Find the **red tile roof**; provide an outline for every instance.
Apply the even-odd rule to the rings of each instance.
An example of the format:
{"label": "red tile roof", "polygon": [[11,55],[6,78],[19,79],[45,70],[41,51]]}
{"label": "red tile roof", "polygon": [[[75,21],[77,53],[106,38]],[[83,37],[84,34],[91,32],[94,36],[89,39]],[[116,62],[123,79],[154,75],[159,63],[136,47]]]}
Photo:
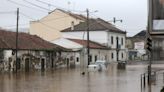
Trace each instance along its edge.
{"label": "red tile roof", "polygon": [[[52,50],[57,48],[61,48],[60,47],[54,44],[48,42],[35,35],[30,35],[26,33],[18,33],[18,49],[23,50]],[[2,29],[0,29],[0,49],[16,49],[16,32],[7,31]]]}
{"label": "red tile roof", "polygon": [[[93,49],[110,49],[108,48],[107,47],[95,42],[91,41],[89,41],[89,43],[89,47]],[[87,40],[76,39],[72,39],[68,38],[68,40],[70,40],[84,46],[87,46],[87,42],[88,42]]]}

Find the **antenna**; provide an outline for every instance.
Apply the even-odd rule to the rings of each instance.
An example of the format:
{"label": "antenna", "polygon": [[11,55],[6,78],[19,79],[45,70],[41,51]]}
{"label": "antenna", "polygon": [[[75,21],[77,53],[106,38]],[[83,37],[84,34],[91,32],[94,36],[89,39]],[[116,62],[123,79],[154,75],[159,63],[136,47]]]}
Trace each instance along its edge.
{"label": "antenna", "polygon": [[67,2],[68,6],[68,12],[71,12],[70,9],[71,2],[69,1]]}

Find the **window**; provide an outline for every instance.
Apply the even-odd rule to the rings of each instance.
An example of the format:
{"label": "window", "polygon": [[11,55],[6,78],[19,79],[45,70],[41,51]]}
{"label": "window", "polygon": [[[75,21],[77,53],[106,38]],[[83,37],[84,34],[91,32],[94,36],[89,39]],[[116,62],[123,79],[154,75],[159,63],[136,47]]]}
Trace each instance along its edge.
{"label": "window", "polygon": [[116,48],[119,49],[119,37],[116,37]]}
{"label": "window", "polygon": [[76,60],[76,62],[79,62],[79,57],[77,57]]}
{"label": "window", "polygon": [[97,55],[95,55],[95,63],[97,60]]}
{"label": "window", "polygon": [[114,57],[114,54],[112,52],[111,56],[113,60]]}
{"label": "window", "polygon": [[111,44],[113,44],[113,36],[111,36]]}
{"label": "window", "polygon": [[122,52],[122,54],[122,59],[124,56]]}
{"label": "window", "polygon": [[40,54],[40,52],[39,51],[35,51],[36,56],[39,56]]}
{"label": "window", "polygon": [[89,56],[89,61],[92,62],[92,55]]}
{"label": "window", "polygon": [[3,50],[0,50],[0,59],[4,59],[4,54]]}
{"label": "window", "polygon": [[123,38],[121,38],[121,43],[123,46]]}

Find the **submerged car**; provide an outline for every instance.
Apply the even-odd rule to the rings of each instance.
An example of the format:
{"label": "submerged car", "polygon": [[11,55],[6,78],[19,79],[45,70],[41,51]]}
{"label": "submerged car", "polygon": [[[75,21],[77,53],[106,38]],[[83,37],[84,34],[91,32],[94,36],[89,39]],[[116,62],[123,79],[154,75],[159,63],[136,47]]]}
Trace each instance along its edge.
{"label": "submerged car", "polygon": [[88,70],[91,71],[100,71],[108,69],[107,68],[107,62],[104,60],[98,60],[93,64],[88,65]]}
{"label": "submerged car", "polygon": [[95,64],[91,64],[89,65],[88,66],[88,71],[98,71],[99,70],[99,66]]}

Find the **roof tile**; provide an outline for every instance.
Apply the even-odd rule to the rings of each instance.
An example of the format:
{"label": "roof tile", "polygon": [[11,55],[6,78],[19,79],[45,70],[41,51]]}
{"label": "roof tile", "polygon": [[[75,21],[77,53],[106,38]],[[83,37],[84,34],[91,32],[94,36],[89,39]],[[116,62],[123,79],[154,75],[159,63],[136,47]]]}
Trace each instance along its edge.
{"label": "roof tile", "polygon": [[[48,42],[35,35],[30,35],[26,33],[18,33],[18,49],[25,50],[51,50],[57,48],[58,46],[54,44]],[[7,31],[2,29],[0,29],[0,49],[16,49],[16,32]]]}

